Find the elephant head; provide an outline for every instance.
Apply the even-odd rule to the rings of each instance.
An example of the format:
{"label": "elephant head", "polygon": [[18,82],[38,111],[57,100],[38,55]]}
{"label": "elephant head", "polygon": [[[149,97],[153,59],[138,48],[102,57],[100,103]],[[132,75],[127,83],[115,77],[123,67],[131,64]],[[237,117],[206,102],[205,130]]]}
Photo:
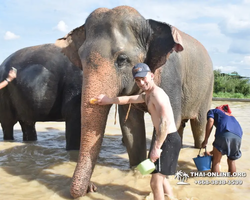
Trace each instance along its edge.
{"label": "elephant head", "polygon": [[84,71],[81,112],[84,116],[81,121],[81,144],[78,162],[73,177],[71,188],[71,194],[74,198],[85,195],[102,143],[107,117],[111,106],[90,105],[89,101],[90,99],[104,93],[111,97],[123,95],[130,95],[139,93],[139,89],[134,82],[132,74],[132,67],[139,62],[148,63],[153,73],[166,62],[168,56],[173,50],[177,52],[183,50],[181,42],[181,38],[176,28],[167,24],[151,20],[147,20],[134,9],[126,6],[122,6],[112,9],[100,8],[92,12],[88,17],[84,25],[75,29],[63,38],[57,40],[56,43],[75,65],[79,66]]}

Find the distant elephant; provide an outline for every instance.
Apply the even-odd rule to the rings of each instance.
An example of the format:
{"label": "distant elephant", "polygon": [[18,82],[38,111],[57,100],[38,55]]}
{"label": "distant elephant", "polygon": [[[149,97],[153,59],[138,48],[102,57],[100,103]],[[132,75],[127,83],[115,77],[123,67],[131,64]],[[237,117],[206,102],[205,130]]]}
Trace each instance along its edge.
{"label": "distant elephant", "polygon": [[35,127],[35,123],[38,121],[66,121],[66,150],[78,150],[80,145],[81,128],[81,114],[80,110],[81,102],[82,76],[82,70],[78,67],[74,66],[66,56],[61,51],[61,49],[53,44],[47,44],[43,45],[29,47],[19,50],[8,57],[0,66],[0,80],[4,80],[12,66],[17,69],[17,75],[16,79],[9,83],[4,89],[0,90],[0,120],[3,132],[4,140],[14,140],[13,127],[17,121],[20,123],[22,129],[24,141],[33,141],[37,140],[37,135]]}
{"label": "distant elephant", "polygon": [[[57,40],[56,45],[60,46],[73,63],[83,69],[83,80],[81,112],[85,115],[81,120],[81,143],[78,161],[73,177],[71,188],[71,195],[75,198],[86,194],[90,180],[101,146],[110,106],[105,106],[93,105],[89,103],[90,99],[101,94],[106,94],[110,97],[138,94],[140,92],[132,76],[132,68],[135,64],[143,62],[148,64],[155,75],[155,82],[164,89],[170,98],[174,113],[176,124],[179,128],[179,132],[182,137],[183,123],[190,119],[195,142],[195,147],[200,147],[203,138],[206,120],[206,113],[210,107],[212,98],[213,82],[213,69],[211,60],[206,50],[198,41],[174,27],[167,24],[151,20],[146,20],[133,8],[126,6],[122,6],[112,9],[100,8],[92,12],[88,17],[84,25],[75,29],[65,37]],[[119,106],[119,117],[124,141],[128,152],[130,164],[132,166],[136,165],[146,158],[146,142],[144,117],[145,105],[132,105],[126,123],[125,121],[128,105]]]}

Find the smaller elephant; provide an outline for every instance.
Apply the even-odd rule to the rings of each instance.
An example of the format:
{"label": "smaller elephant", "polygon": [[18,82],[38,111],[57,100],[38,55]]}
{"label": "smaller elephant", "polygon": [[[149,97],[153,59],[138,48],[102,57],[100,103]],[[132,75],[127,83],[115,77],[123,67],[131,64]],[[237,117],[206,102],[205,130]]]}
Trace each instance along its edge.
{"label": "smaller elephant", "polygon": [[17,77],[6,87],[0,90],[0,120],[4,136],[4,140],[14,140],[13,127],[18,121],[20,124],[22,129],[24,141],[33,141],[37,140],[37,135],[35,127],[35,123],[38,121],[66,121],[66,150],[78,150],[80,145],[81,119],[80,107],[81,103],[82,75],[82,70],[78,67],[74,66],[65,55],[61,53],[61,49],[52,44],[45,44],[43,45],[29,47],[19,50],[8,57],[0,66],[0,80],[4,80],[7,76],[7,75],[12,66],[17,69]]}

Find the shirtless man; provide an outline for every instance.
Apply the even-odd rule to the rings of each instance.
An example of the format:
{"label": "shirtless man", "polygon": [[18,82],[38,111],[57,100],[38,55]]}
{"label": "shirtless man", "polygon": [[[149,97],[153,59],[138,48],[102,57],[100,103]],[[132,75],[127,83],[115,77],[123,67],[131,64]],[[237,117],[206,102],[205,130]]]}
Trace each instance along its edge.
{"label": "shirtless man", "polygon": [[123,96],[111,98],[103,94],[99,95],[95,104],[103,105],[112,104],[120,104],[141,103],[145,102],[147,106],[149,112],[155,129],[154,132],[150,149],[149,156],[152,162],[154,162],[156,166],[156,170],[152,174],[150,184],[153,194],[155,200],[164,200],[164,193],[171,198],[173,195],[172,189],[167,178],[168,175],[174,175],[176,171],[177,164],[179,153],[181,146],[181,139],[179,135],[175,124],[173,112],[168,95],[159,87],[154,83],[154,74],[150,70],[150,68],[145,63],[140,63],[133,67],[132,72],[135,80],[139,88],[145,92],[139,95],[127,96]]}

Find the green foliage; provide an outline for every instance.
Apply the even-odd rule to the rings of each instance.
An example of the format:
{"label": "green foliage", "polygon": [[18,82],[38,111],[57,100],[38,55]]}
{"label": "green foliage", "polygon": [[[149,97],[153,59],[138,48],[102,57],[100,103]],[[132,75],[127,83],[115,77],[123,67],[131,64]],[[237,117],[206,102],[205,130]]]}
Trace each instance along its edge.
{"label": "green foliage", "polygon": [[226,98],[246,98],[243,94],[239,93],[231,93],[225,92],[227,93],[221,92],[217,93],[215,93],[214,92],[213,97]]}
{"label": "green foliage", "polygon": [[249,78],[244,78],[240,76],[237,72],[233,72],[230,74],[224,74],[219,70],[214,70],[214,92],[213,97],[232,98],[249,98],[250,96],[250,83]]}

